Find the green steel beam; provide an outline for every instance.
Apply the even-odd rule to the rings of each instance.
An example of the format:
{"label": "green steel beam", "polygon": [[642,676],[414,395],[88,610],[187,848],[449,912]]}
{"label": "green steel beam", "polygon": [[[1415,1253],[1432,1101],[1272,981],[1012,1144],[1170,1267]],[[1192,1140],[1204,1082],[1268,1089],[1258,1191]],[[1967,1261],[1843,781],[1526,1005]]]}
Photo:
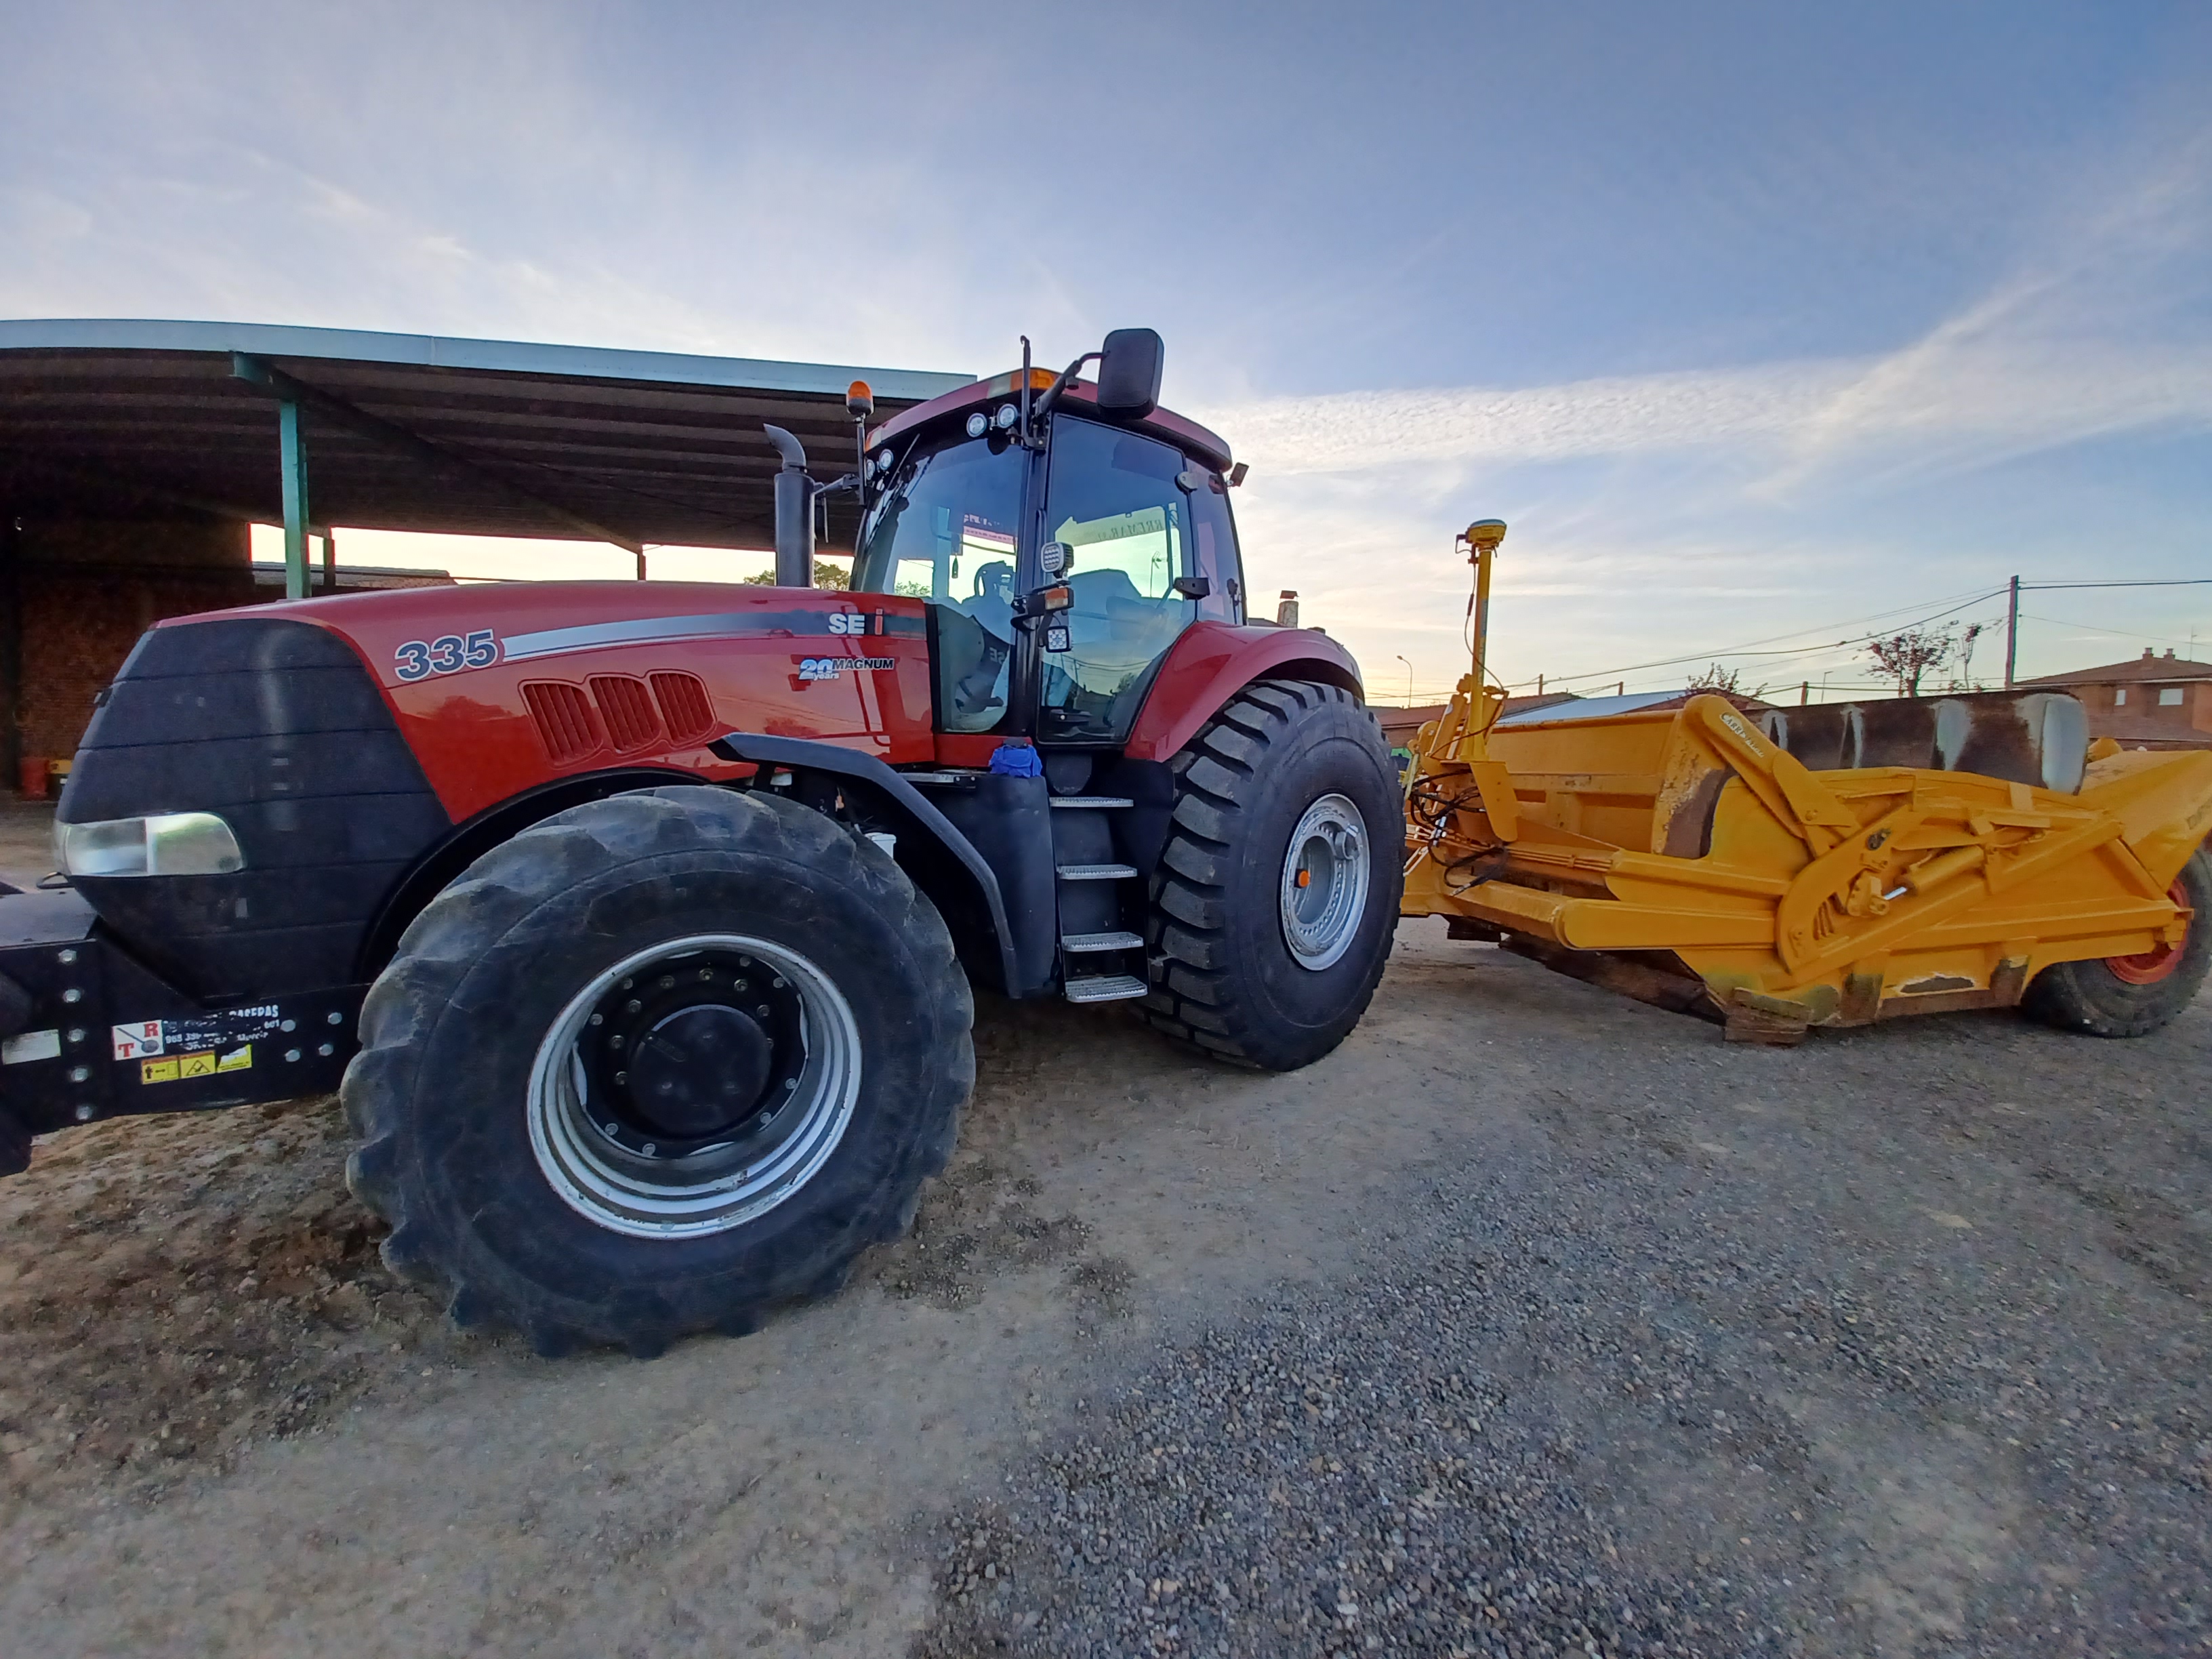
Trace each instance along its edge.
{"label": "green steel beam", "polygon": [[[532,507],[592,539],[611,543],[643,559],[642,543],[581,515],[520,485],[502,472],[433,444],[402,427],[362,410],[340,398],[299,380],[264,360],[246,352],[233,352],[233,374],[280,400],[280,409],[304,408],[441,472],[463,476]],[[290,557],[289,521],[288,517],[288,564]]]}
{"label": "green steel beam", "polygon": [[299,403],[288,398],[279,404],[280,467],[283,512],[287,598],[294,600],[309,597],[308,574],[309,505],[307,465]]}

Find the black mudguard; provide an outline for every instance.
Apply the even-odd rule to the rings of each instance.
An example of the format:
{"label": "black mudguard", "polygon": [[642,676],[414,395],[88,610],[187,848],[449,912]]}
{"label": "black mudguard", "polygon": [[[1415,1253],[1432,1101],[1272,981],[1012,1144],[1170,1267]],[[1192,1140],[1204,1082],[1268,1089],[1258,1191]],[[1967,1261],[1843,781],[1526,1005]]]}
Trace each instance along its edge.
{"label": "black mudguard", "polygon": [[990,791],[988,811],[969,814],[946,797],[942,806],[879,759],[826,742],[732,732],[710,745],[723,758],[835,777],[842,784],[862,786],[868,805],[902,835],[897,860],[945,915],[965,966],[983,982],[1017,998],[1040,995],[1056,988],[1057,941],[1051,839],[1044,781],[977,775],[975,787]]}

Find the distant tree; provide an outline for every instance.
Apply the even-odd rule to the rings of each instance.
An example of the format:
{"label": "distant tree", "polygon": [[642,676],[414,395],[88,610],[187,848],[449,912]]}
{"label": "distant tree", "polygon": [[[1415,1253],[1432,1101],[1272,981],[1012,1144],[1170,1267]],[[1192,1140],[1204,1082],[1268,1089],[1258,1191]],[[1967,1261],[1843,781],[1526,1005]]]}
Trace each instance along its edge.
{"label": "distant tree", "polygon": [[1959,636],[1957,671],[1950,681],[1950,689],[1958,691],[1972,691],[1978,689],[1972,674],[1972,663],[1975,644],[1987,624],[1978,623],[1966,628]]}
{"label": "distant tree", "polygon": [[1688,681],[1686,690],[1692,693],[1714,693],[1740,695],[1741,670],[1727,668],[1715,662]]}
{"label": "distant tree", "polygon": [[[814,586],[846,591],[849,586],[850,574],[848,567],[817,557],[814,562]],[[772,567],[747,579],[751,585],[775,586],[775,572]]]}
{"label": "distant tree", "polygon": [[1869,642],[1863,649],[1881,672],[1896,681],[1899,696],[1917,696],[1922,677],[1947,662],[1959,644],[1951,629],[1914,629]]}

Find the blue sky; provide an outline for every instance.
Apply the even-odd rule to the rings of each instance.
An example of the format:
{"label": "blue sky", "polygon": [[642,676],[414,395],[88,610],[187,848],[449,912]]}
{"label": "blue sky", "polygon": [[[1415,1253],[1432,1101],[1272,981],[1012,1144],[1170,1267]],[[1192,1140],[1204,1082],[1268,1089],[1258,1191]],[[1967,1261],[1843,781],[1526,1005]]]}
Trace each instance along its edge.
{"label": "blue sky", "polygon": [[[2212,575],[2212,11],[2195,4],[975,7],[37,5],[0,0],[0,315],[215,317],[994,372],[1025,332],[1063,362],[1116,325],[1152,325],[1169,340],[1168,400],[1220,428],[1255,469],[1237,502],[1255,592],[1287,588],[1360,654],[1378,696],[1440,691],[1460,672],[1466,574],[1450,536],[1474,516],[1509,519],[1492,661],[1505,677],[1679,684],[1683,667],[1630,665],[1778,636],[1790,648],[1943,610],[2021,574],[2034,580]],[[2173,648],[2212,657],[2212,587],[2030,595],[2024,673]],[[473,573],[626,568],[604,550],[398,547],[356,536],[348,557],[442,562]],[[1865,663],[1847,647],[1742,660],[1752,681],[1864,684]],[[725,570],[720,555],[657,557],[667,574]]]}

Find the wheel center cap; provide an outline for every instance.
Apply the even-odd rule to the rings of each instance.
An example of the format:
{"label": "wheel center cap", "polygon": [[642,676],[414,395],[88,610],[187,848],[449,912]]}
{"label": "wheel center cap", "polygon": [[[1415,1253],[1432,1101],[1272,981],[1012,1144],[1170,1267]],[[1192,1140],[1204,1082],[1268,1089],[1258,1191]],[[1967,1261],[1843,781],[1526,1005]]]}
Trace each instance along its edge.
{"label": "wheel center cap", "polygon": [[750,1115],[769,1077],[775,1053],[769,1035],[748,1015],[726,1005],[709,1004],[679,1010],[658,1023],[638,1043],[628,1063],[627,1089],[635,1116],[656,1130],[674,1139],[691,1139],[712,1134]]}

